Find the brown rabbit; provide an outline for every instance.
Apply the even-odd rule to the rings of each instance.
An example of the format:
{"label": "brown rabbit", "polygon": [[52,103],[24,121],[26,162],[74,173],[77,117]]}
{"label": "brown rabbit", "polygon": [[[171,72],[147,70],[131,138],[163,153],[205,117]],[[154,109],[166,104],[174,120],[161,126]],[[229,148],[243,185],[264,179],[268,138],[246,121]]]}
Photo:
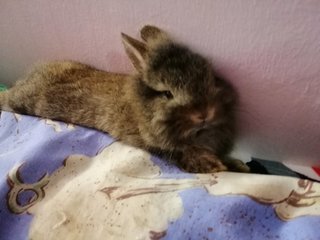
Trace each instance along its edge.
{"label": "brown rabbit", "polygon": [[191,51],[186,47],[172,41],[165,32],[154,26],[144,26],[141,31],[142,43],[122,33],[122,39],[126,52],[138,72],[132,75],[105,72],[83,64],[70,61],[54,62],[43,65],[37,67],[8,91],[0,93],[0,105],[2,110],[10,111],[64,121],[97,129],[108,133],[113,137],[127,143],[153,152],[169,154],[170,158],[175,160],[178,166],[190,172],[206,173],[227,170],[248,171],[247,167],[240,161],[231,159],[227,155],[232,149],[235,136],[235,116],[236,94],[228,83],[214,76],[212,68],[205,58]]}

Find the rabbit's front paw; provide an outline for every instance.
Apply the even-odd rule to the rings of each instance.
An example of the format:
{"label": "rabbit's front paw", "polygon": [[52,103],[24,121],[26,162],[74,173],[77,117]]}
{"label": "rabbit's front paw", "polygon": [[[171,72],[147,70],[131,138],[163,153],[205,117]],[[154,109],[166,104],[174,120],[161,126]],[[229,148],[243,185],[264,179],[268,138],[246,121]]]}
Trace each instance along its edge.
{"label": "rabbit's front paw", "polygon": [[222,162],[214,153],[209,150],[203,148],[197,147],[191,147],[184,151],[183,156],[179,164],[181,168],[189,172],[196,173],[212,173],[221,171],[225,171],[228,169],[227,168]]}
{"label": "rabbit's front paw", "polygon": [[229,171],[239,172],[246,173],[250,173],[250,168],[245,163],[240,160],[229,157],[227,157],[223,162],[228,168]]}

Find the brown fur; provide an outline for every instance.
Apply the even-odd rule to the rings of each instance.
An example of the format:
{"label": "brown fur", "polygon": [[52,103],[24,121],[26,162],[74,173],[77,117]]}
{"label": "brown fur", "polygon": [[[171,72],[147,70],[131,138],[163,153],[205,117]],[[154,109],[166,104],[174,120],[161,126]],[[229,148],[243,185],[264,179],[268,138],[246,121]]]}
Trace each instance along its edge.
{"label": "brown fur", "polygon": [[[222,79],[215,78],[211,67],[206,59],[183,46],[173,42],[165,32],[153,26],[145,26],[141,31],[141,37],[146,42],[141,42],[122,33],[122,38],[127,53],[138,73],[129,75],[105,72],[83,64],[70,61],[54,62],[38,66],[23,79],[19,81],[9,91],[0,93],[0,109],[73,123],[97,129],[107,132],[112,136],[129,144],[159,153],[168,153],[170,157],[174,158],[180,167],[191,172],[213,172],[226,170],[247,171],[246,167],[238,161],[232,160],[226,156],[231,151],[235,135],[235,122],[234,109],[236,102],[236,94],[230,85]],[[199,123],[206,118],[205,122]],[[210,118],[207,117],[210,112]]]}

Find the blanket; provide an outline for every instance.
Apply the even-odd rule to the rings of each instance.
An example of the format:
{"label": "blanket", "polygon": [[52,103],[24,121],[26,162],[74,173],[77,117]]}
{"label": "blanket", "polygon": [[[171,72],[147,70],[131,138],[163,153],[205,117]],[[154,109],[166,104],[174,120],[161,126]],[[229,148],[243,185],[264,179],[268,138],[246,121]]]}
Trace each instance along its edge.
{"label": "blanket", "polygon": [[224,172],[211,174],[192,174],[186,173],[147,152],[114,140],[106,134],[95,130],[55,121],[6,112],[2,112],[0,123],[0,240],[18,240],[91,239],[217,239],[227,240],[238,239],[276,239],[287,240],[297,239],[320,240],[320,184],[309,180],[290,177]]}

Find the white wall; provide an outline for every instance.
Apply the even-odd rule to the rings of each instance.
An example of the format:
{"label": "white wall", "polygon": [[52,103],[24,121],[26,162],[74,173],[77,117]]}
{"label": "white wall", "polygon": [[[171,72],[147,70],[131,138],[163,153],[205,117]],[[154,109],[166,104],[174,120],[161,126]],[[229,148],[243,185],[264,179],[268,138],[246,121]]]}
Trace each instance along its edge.
{"label": "white wall", "polygon": [[122,31],[137,37],[139,28],[145,24],[155,24],[167,30],[178,39],[212,59],[219,72],[235,84],[242,97],[242,104],[240,113],[242,134],[239,145],[242,152],[258,157],[265,157],[269,159],[299,161],[303,163],[319,163],[320,157],[320,24],[320,0],[271,0],[267,1],[249,0],[163,0],[159,1],[139,0],[75,0],[71,1],[61,0],[31,0],[25,1],[11,0],[0,2],[0,82],[11,84],[30,66],[36,61],[56,59],[72,59],[91,64],[102,69],[113,71],[130,72],[132,68],[121,46],[120,33]]}

